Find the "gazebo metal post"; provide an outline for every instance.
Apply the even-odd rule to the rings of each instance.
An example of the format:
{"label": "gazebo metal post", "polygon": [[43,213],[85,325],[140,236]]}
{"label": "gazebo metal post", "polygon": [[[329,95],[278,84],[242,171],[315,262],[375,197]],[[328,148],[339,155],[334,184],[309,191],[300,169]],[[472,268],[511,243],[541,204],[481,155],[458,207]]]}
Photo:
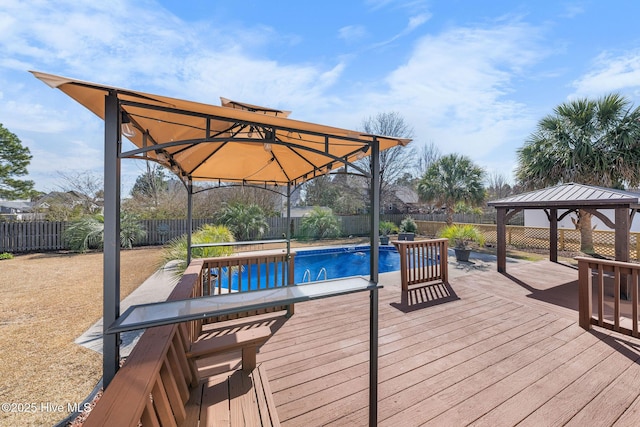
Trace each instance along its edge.
{"label": "gazebo metal post", "polygon": [[550,261],[557,263],[558,259],[558,212],[557,208],[550,208],[549,212],[550,230],[549,242],[550,244],[549,251],[550,249]]}
{"label": "gazebo metal post", "polygon": [[103,261],[103,328],[104,332],[103,337],[103,384],[106,388],[117,372],[119,365],[119,350],[120,338],[119,334],[107,334],[106,329],[119,317],[120,311],[120,211],[120,170],[121,162],[119,154],[121,141],[120,130],[120,110],[116,93],[111,90],[105,98],[105,130],[104,153],[104,238]]}
{"label": "gazebo metal post", "polygon": [[[371,208],[370,217],[371,221],[370,240],[370,245],[371,249],[370,254],[370,281],[377,284],[378,280],[379,249],[378,240],[380,201],[380,183],[379,144],[378,140],[374,136],[371,146],[371,187],[370,202]],[[370,337],[369,408],[369,426],[373,427],[377,425],[378,377],[378,289],[376,288],[370,291]]]}
{"label": "gazebo metal post", "polygon": [[497,222],[496,226],[497,236],[497,268],[498,272],[502,273],[506,273],[506,208],[498,207],[497,210]]}
{"label": "gazebo metal post", "polygon": [[187,265],[190,265],[191,260],[192,256],[192,231],[192,223],[193,191],[193,183],[190,178],[187,184],[187,228]]}
{"label": "gazebo metal post", "polygon": [[[291,184],[289,181],[287,184],[287,216],[285,236],[287,241],[286,244],[287,257],[289,257],[291,249],[291,229],[290,225],[291,219],[291,209],[290,205],[291,201]],[[288,278],[288,284],[293,284],[293,278]]]}
{"label": "gazebo metal post", "polygon": [[[294,285],[294,277],[290,277],[290,264],[292,261],[290,257],[291,249],[291,234],[290,230],[291,212],[290,204],[291,202],[291,184],[289,181],[287,184],[287,216],[285,236],[286,236],[286,270],[287,278],[286,283],[288,287]],[[293,305],[287,305],[287,317],[291,317],[294,313]]]}

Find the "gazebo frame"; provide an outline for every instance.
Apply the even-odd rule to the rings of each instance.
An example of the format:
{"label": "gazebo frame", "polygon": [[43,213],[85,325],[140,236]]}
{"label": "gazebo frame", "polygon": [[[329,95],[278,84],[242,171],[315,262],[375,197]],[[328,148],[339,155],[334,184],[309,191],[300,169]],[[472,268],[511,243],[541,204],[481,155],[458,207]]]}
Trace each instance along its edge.
{"label": "gazebo frame", "polygon": [[[640,207],[640,194],[619,190],[572,183],[567,183],[498,200],[488,202],[488,206],[494,206],[497,210],[497,270],[502,273],[506,272],[506,226],[510,219],[517,213],[527,209],[544,210],[550,223],[549,232],[550,251],[549,258],[551,262],[558,262],[558,222],[569,214],[578,210],[583,210],[592,214],[609,227],[615,230],[615,259],[619,261],[629,261],[629,243],[630,229],[635,213]],[[615,217],[613,222],[601,212],[602,209],[615,210]],[[557,211],[565,211],[559,217]]]}
{"label": "gazebo frame", "polygon": [[[187,189],[188,199],[187,219],[189,224],[188,251],[190,262],[193,181],[213,181],[266,186],[286,185],[287,216],[290,217],[289,199],[294,186],[342,167],[349,168],[371,180],[370,205],[370,242],[371,246],[370,283],[378,284],[378,245],[380,169],[379,151],[408,143],[409,139],[363,134],[359,132],[288,119],[288,112],[222,99],[223,107],[204,104],[92,83],[33,71],[35,76],[51,87],[59,89],[104,120],[104,213],[103,354],[103,380],[105,388],[118,371],[120,359],[120,335],[105,332],[120,317],[120,243],[121,160],[125,158],[154,161],[168,168],[181,179]],[[370,424],[377,421],[378,291],[377,286],[370,291]],[[370,168],[362,168],[356,161],[370,154]],[[136,148],[123,150],[123,132]],[[287,228],[287,251],[291,236]]]}

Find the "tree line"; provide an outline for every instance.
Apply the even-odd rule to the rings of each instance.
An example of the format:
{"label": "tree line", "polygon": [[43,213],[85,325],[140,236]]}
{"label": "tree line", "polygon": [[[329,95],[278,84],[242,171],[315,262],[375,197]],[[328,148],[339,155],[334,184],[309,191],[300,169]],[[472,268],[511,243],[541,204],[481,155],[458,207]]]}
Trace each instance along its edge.
{"label": "tree line", "polygon": [[[450,223],[454,212],[465,212],[482,207],[486,199],[501,199],[514,193],[569,182],[631,190],[640,184],[640,109],[634,107],[626,97],[613,92],[595,99],[581,98],[562,103],[537,123],[536,128],[517,151],[517,166],[513,178],[503,173],[488,174],[469,157],[458,153],[441,154],[434,142],[422,144],[420,148],[396,146],[380,153],[380,198],[383,206],[390,205],[398,188],[405,187],[417,192],[425,210],[444,210]],[[186,193],[180,181],[170,178],[163,169],[147,162],[146,169],[137,179],[130,194],[121,207],[129,214],[142,219],[184,218],[186,214]],[[196,186],[194,198],[194,217],[211,217],[233,215],[250,220],[258,211],[266,217],[281,212],[283,200],[277,193],[249,187],[223,185],[210,192],[206,186]],[[369,209],[369,181],[340,169],[329,175],[319,177],[303,185],[293,199],[296,206],[327,206],[337,214],[367,213]],[[16,136],[0,124],[0,199],[34,198],[37,194],[32,181],[24,179],[32,155]],[[395,112],[384,112],[363,120],[361,130],[366,133],[414,139],[414,131],[401,115]],[[100,203],[102,183],[95,175],[79,173],[75,176],[66,176],[69,187],[92,202]],[[591,213],[579,210],[574,221],[582,236],[584,252],[594,252],[590,241]],[[71,211],[49,205],[48,214],[51,220],[74,220],[91,213],[79,204]],[[370,167],[369,158],[359,160],[363,168]],[[249,222],[248,228],[261,227]],[[237,233],[249,233],[238,229]]]}

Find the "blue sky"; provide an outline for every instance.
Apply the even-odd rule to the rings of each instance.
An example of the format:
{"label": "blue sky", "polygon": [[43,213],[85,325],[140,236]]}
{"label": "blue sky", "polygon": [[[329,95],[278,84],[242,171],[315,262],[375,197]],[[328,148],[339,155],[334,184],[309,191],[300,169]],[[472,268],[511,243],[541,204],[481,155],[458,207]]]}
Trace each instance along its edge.
{"label": "blue sky", "polygon": [[[293,111],[290,118],[359,130],[364,119],[382,112],[398,112],[414,130],[414,147],[433,142],[444,153],[464,153],[491,173],[499,173],[511,179],[517,152],[542,116],[550,113],[557,104],[578,97],[596,97],[616,90],[629,98],[635,106],[640,105],[640,33],[637,29],[640,2],[631,0],[587,1],[357,0],[353,1],[143,0],[62,0],[3,0],[0,4],[0,122],[19,137],[33,155],[28,175],[42,192],[58,189],[58,172],[88,170],[102,173],[103,122],[60,92],[47,87],[27,71],[35,70],[106,84],[218,105],[221,97]],[[141,162],[123,162],[125,193],[144,168]]]}

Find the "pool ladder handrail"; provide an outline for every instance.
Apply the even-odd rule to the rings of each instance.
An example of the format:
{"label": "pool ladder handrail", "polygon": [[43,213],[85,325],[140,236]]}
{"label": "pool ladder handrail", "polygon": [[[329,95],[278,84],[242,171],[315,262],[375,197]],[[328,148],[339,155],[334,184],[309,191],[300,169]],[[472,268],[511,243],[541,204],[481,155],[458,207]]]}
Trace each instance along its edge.
{"label": "pool ladder handrail", "polygon": [[326,282],[327,278],[327,271],[325,267],[322,267],[318,274],[316,278],[316,281],[319,281],[322,274],[324,271],[324,279]]}
{"label": "pool ladder handrail", "polygon": [[[327,271],[325,267],[322,267],[319,272],[316,278],[316,281],[319,281],[321,276],[324,275],[324,280],[327,280]],[[307,278],[308,278],[308,282],[311,282],[311,273],[310,269],[306,269],[303,276],[302,281],[302,283],[305,283]]]}
{"label": "pool ladder handrail", "polygon": [[305,280],[308,276],[308,281],[311,282],[311,273],[310,269],[306,269],[303,276],[302,280],[302,284],[303,283],[307,281]]}

